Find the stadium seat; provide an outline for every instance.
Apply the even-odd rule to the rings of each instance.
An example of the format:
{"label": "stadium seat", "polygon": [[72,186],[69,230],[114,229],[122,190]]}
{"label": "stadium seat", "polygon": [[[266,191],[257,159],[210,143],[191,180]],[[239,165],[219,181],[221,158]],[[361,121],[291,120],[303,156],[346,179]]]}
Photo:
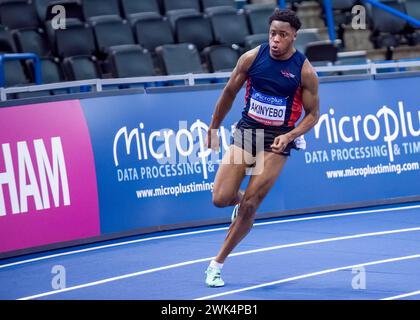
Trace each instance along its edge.
{"label": "stadium seat", "polygon": [[[337,38],[342,41],[342,46],[345,46],[344,40],[345,26],[350,24],[353,18],[352,9],[357,3],[358,5],[358,0],[332,0],[331,4],[332,4],[334,22],[337,29]],[[326,24],[326,17],[323,13],[323,18]],[[325,8],[322,6],[323,10]]]}
{"label": "stadium seat", "polygon": [[170,45],[164,45],[155,49],[161,61],[164,70],[167,75],[171,75],[191,73],[202,73],[204,72],[203,68],[201,64],[200,57],[196,48],[193,44],[174,44]]}
{"label": "stadium seat", "polygon": [[114,16],[103,16],[101,17],[96,17],[91,19],[91,24],[94,31],[95,39],[98,50],[100,54],[106,54],[109,48],[113,46],[123,45],[128,44],[135,44],[135,40],[130,26],[127,22],[118,17]]}
{"label": "stadium seat", "polygon": [[160,11],[159,6],[156,0],[121,0],[122,10],[126,19],[129,19],[130,15],[138,13],[150,12],[154,12],[160,14]]}
{"label": "stadium seat", "polygon": [[37,14],[40,21],[42,22],[46,20],[47,8],[50,2],[55,2],[55,0],[34,0],[34,3]]}
{"label": "stadium seat", "polygon": [[47,38],[43,29],[34,29],[30,28],[28,29],[24,29],[16,30],[13,34],[18,51],[24,53],[34,53],[41,57],[51,56],[52,52]]}
{"label": "stadium seat", "polygon": [[199,51],[213,44],[214,40],[210,21],[201,14],[196,14],[198,15],[178,18],[176,22],[175,31],[178,43],[192,43],[196,46]]}
{"label": "stadium seat", "polygon": [[226,6],[236,7],[235,6],[235,1],[233,0],[201,0],[201,2],[203,10],[204,10],[211,7]]}
{"label": "stadium seat", "polygon": [[179,19],[185,17],[191,16],[195,16],[200,13],[194,9],[179,9],[175,10],[171,10],[166,12],[166,16],[171,24],[172,27],[175,31],[176,21]]}
{"label": "stadium seat", "polygon": [[[408,15],[420,21],[420,2],[416,0],[406,0],[405,4],[406,12]],[[411,24],[410,25],[407,32],[409,32],[406,36],[408,40],[410,45],[416,45],[420,43],[420,27],[417,27]]]}
{"label": "stadium seat", "polygon": [[85,20],[84,19],[84,15],[83,12],[82,7],[79,1],[75,0],[55,0],[49,2],[46,7],[45,15],[44,20],[52,20],[57,14],[58,13],[53,13],[53,10],[54,6],[59,5],[65,8],[65,15],[66,19],[72,18],[73,19],[77,19],[81,21]]}
{"label": "stadium seat", "polygon": [[[401,38],[401,34],[406,26],[406,21],[387,12],[383,10],[373,6],[367,6],[370,23],[370,27],[372,31],[371,39],[373,43],[375,48],[387,47],[389,49],[399,45]],[[396,0],[394,1],[388,1],[384,4],[402,12],[404,12],[404,5]],[[387,58],[390,58],[389,53]]]}
{"label": "stadium seat", "polygon": [[[62,67],[58,58],[49,57],[45,57],[40,59],[41,73],[42,84],[59,83],[57,82],[65,81],[64,73]],[[27,65],[31,75],[31,81],[35,83],[34,68],[34,64],[33,60],[28,60]]]}
{"label": "stadium seat", "polygon": [[28,85],[30,82],[28,78],[25,73],[24,69],[20,61],[14,60],[8,60],[4,61],[4,71],[5,83],[5,87],[9,87],[21,85]]}
{"label": "stadium seat", "polygon": [[193,9],[197,11],[198,13],[200,10],[200,4],[199,0],[163,0],[163,4],[165,12],[172,11],[170,10],[189,9]]}
{"label": "stadium seat", "polygon": [[313,42],[308,43],[304,52],[309,61],[314,62],[329,62],[333,63],[337,60],[338,48],[332,44],[330,40],[321,41]]}
{"label": "stadium seat", "polygon": [[150,52],[146,49],[141,48],[139,45],[126,45],[110,49],[109,60],[111,68],[112,76],[116,78],[134,77],[151,76],[156,75],[155,72],[152,58]]}
{"label": "stadium seat", "polygon": [[13,29],[28,28],[32,27],[33,28],[38,27],[40,24],[37,13],[36,9],[32,2],[28,0],[18,0],[12,1],[0,2],[0,20],[2,24],[11,30]]}
{"label": "stadium seat", "polygon": [[62,58],[65,57],[81,55],[93,55],[96,50],[94,36],[91,28],[79,22],[75,21],[70,24],[67,21],[67,29],[62,29],[56,30],[54,34],[56,51],[57,55]]}
{"label": "stadium seat", "polygon": [[234,7],[230,6],[216,6],[214,7],[208,7],[203,11],[209,16],[211,16],[221,14],[236,14],[237,12],[237,11]]}
{"label": "stadium seat", "polygon": [[82,0],[82,7],[85,19],[87,20],[92,17],[100,16],[115,15],[120,15],[119,8],[118,0]]}
{"label": "stadium seat", "polygon": [[67,80],[71,81],[84,80],[92,79],[101,78],[100,68],[95,57],[89,56],[76,56],[74,57],[68,57],[64,59],[63,63],[65,68]]}
{"label": "stadium seat", "polygon": [[[245,42],[245,37],[250,34],[247,23],[245,14],[236,13],[236,11],[231,13],[225,12],[219,12],[215,13],[214,11],[210,16],[210,18],[215,39],[216,42],[220,44],[230,44],[228,45],[236,44],[240,46],[243,46]],[[217,7],[213,8],[209,8],[206,10],[212,9],[219,8]]]}
{"label": "stadium seat", "polygon": [[10,32],[8,29],[1,25],[0,26],[0,53],[12,53],[16,52],[16,50],[11,33]]}
{"label": "stadium seat", "polygon": [[216,45],[214,46],[208,47],[204,49],[203,53],[205,57],[210,70],[210,72],[220,72],[231,71],[235,68],[237,61],[239,58],[240,54],[239,50],[227,45]]}
{"label": "stadium seat", "polygon": [[[58,83],[66,80],[64,73],[63,67],[58,58],[49,57],[49,58],[40,58],[42,84]],[[69,89],[53,89],[51,90],[38,91],[44,94],[41,95],[52,95],[65,94],[69,93]],[[28,69],[30,70],[31,78],[31,82],[35,82],[33,60],[27,61]],[[24,93],[24,95],[17,95],[17,98],[24,98],[29,96]]]}
{"label": "stadium seat", "polygon": [[416,18],[418,20],[420,20],[420,2],[416,0],[406,0],[405,4],[406,12],[409,16]]}
{"label": "stadium seat", "polygon": [[351,10],[352,7],[357,4],[358,0],[333,0],[331,1],[332,7],[333,9],[338,10]]}
{"label": "stadium seat", "polygon": [[143,47],[153,52],[155,48],[164,44],[174,44],[174,39],[173,32],[170,24],[168,20],[160,17],[140,19],[138,19],[134,27],[137,40],[137,42]]}
{"label": "stadium seat", "polygon": [[269,29],[269,18],[273,12],[277,5],[273,5],[247,5],[244,7],[248,20],[250,27],[251,34],[268,33]]}
{"label": "stadium seat", "polygon": [[321,39],[316,29],[302,29],[298,31],[297,36],[295,42],[295,48],[301,52],[302,53],[304,53],[306,49],[307,44],[311,42],[314,42],[322,40]]}
{"label": "stadium seat", "polygon": [[42,82],[45,83],[55,83],[60,82],[65,80],[64,73],[62,69],[62,67],[58,59],[54,58],[44,58],[40,60],[42,73]]}
{"label": "stadium seat", "polygon": [[257,34],[249,35],[245,37],[245,51],[248,51],[262,44],[263,43],[268,41],[268,33],[264,33],[260,34]]}
{"label": "stadium seat", "polygon": [[128,16],[128,20],[130,24],[133,28],[133,30],[135,30],[134,25],[135,27],[136,22],[140,20],[158,19],[162,19],[162,17],[159,13],[155,12],[140,12],[138,13],[133,13]]}

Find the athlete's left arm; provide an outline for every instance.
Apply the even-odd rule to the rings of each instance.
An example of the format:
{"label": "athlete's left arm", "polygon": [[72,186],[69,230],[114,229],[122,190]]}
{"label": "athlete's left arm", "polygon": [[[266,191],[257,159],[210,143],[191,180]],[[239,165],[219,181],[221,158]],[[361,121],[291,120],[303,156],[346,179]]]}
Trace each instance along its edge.
{"label": "athlete's left arm", "polygon": [[302,102],[305,113],[304,117],[293,130],[286,134],[276,137],[272,146],[273,152],[282,152],[290,142],[294,141],[298,137],[306,133],[314,127],[318,121],[320,116],[319,109],[318,80],[316,72],[308,60],[306,60],[302,68],[301,76],[302,94]]}

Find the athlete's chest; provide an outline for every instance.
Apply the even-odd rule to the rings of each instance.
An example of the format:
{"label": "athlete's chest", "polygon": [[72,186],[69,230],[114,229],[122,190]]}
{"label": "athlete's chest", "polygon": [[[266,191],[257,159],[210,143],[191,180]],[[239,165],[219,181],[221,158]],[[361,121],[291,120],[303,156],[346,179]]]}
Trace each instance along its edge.
{"label": "athlete's chest", "polygon": [[264,61],[255,65],[249,73],[251,84],[257,90],[270,94],[285,96],[289,96],[294,95],[297,89],[299,88],[301,80],[300,70],[295,63],[268,63]]}

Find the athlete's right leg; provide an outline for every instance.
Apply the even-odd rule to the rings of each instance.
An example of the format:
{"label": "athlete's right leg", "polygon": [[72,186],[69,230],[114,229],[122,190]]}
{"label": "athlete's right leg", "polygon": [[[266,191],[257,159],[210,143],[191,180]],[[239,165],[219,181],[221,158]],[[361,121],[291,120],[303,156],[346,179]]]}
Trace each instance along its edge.
{"label": "athlete's right leg", "polygon": [[242,149],[234,145],[231,145],[224,156],[217,172],[215,179],[213,191],[213,202],[215,206],[221,208],[238,204],[242,200],[243,192],[239,190],[247,170],[248,164],[252,159],[250,154]]}
{"label": "athlete's right leg", "polygon": [[[232,206],[239,203],[242,200],[243,194],[239,189],[246,173],[247,165],[252,159],[250,154],[242,149],[234,145],[231,145],[223,158],[216,175],[213,191],[213,202],[215,206],[220,207]],[[221,277],[221,270],[223,265],[214,260],[210,264],[206,271],[206,284],[211,287],[219,287],[225,285]]]}

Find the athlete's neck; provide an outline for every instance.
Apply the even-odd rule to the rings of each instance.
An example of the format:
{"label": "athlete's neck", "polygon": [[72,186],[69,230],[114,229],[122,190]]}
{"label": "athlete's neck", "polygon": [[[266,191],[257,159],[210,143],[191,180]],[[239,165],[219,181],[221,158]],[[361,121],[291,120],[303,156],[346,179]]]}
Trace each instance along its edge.
{"label": "athlete's neck", "polygon": [[276,60],[286,60],[290,58],[296,51],[297,50],[293,47],[290,47],[292,48],[285,53],[281,55],[275,56],[272,53],[270,49],[270,54],[271,58],[275,59]]}

